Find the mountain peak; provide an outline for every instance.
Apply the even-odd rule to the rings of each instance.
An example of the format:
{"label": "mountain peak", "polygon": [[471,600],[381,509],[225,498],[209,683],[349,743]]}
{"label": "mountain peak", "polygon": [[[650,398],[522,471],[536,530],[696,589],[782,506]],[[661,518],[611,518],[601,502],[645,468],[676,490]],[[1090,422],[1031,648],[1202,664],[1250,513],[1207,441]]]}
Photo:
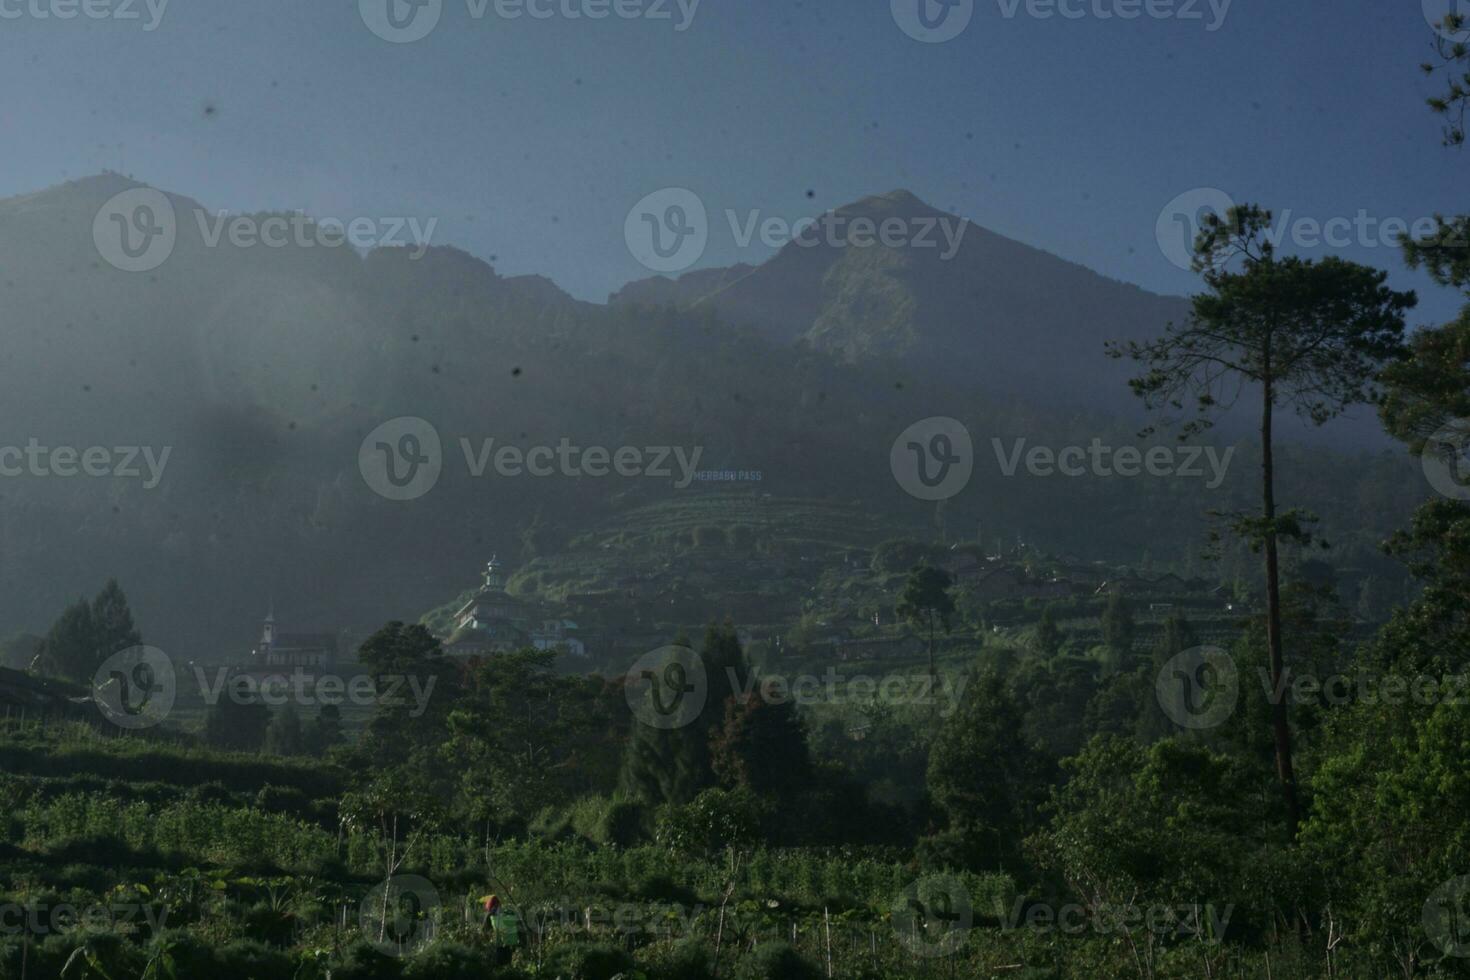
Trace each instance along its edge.
{"label": "mountain peak", "polygon": [[940,213],[909,190],[900,188],[881,194],[871,195],[835,209],[833,213],[848,215],[860,214],[873,215]]}

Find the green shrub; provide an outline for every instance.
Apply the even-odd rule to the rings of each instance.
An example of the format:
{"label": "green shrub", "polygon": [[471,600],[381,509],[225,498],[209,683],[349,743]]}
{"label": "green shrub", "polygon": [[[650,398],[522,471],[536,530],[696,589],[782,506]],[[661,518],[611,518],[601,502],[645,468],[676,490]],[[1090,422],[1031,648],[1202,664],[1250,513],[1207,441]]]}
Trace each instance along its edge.
{"label": "green shrub", "polygon": [[554,948],[545,961],[542,971],[544,975],[561,977],[565,980],[611,980],[619,974],[632,970],[634,965],[630,955],[615,947],[583,942],[572,942]]}
{"label": "green shrub", "polygon": [[483,980],[494,973],[495,963],[493,952],[490,948],[477,948],[455,943],[442,942],[435,944],[420,952],[407,961],[403,974],[404,980]]}
{"label": "green shrub", "polygon": [[697,940],[684,940],[674,945],[665,959],[652,965],[651,976],[653,980],[709,980],[713,975],[711,971],[711,956],[703,943]]}
{"label": "green shrub", "polygon": [[403,961],[386,955],[367,941],[359,940],[346,947],[331,967],[330,973],[332,980],[399,980],[403,975]]}
{"label": "green shrub", "polygon": [[752,954],[741,959],[738,964],[735,975],[738,980],[820,980],[823,976],[822,971],[799,955],[792,947],[784,943],[763,944]]}

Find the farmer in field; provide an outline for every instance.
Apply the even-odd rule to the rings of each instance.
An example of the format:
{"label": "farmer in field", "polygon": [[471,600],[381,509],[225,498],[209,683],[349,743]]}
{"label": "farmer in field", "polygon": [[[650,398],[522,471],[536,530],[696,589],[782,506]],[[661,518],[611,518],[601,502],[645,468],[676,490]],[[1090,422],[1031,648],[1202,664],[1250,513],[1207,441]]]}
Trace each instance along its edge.
{"label": "farmer in field", "polygon": [[509,965],[513,952],[521,943],[521,933],[520,922],[516,913],[504,907],[498,896],[492,894],[481,898],[486,915],[486,924],[491,931],[496,949],[496,965]]}

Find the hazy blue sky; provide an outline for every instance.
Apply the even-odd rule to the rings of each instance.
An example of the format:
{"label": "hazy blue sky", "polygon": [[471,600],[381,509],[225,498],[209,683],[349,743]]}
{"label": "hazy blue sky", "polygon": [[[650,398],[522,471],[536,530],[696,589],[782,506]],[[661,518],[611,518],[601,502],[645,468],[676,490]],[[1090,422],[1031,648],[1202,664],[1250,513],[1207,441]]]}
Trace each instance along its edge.
{"label": "hazy blue sky", "polygon": [[[126,0],[138,20],[37,17],[67,0],[0,0],[0,119],[6,150],[0,194],[21,193],[110,167],[219,209],[302,208],[316,215],[438,218],[434,243],[462,245],[508,273],[544,272],[577,296],[600,300],[627,280],[648,274],[623,247],[623,221],[635,201],[664,186],[688,186],[708,204],[717,226],[702,265],[764,259],[765,247],[737,248],[724,225],[725,208],[791,220],[898,186],[1002,233],[1159,292],[1189,292],[1196,280],[1167,261],[1155,241],[1155,221],[1170,199],[1195,187],[1212,187],[1317,221],[1366,214],[1375,221],[1463,210],[1467,151],[1445,150],[1423,100],[1434,88],[1415,67],[1430,54],[1433,35],[1418,0],[1235,0],[1225,12],[1188,0],[1198,18],[1101,18],[1129,0],[1070,0],[1080,17],[1034,17],[1012,0],[976,0],[967,29],[947,43],[919,43],[900,30],[889,0],[702,0],[685,30],[676,0],[668,0],[669,19],[500,18],[491,7],[476,19],[469,0],[445,0],[436,28],[416,43],[388,43],[369,30],[356,0],[171,0],[153,31],[145,0]],[[1455,298],[1402,272],[1396,251],[1369,241],[1339,251],[1395,271],[1396,282],[1424,287],[1417,322],[1448,316]],[[553,10],[583,9],[587,0],[554,0]]]}

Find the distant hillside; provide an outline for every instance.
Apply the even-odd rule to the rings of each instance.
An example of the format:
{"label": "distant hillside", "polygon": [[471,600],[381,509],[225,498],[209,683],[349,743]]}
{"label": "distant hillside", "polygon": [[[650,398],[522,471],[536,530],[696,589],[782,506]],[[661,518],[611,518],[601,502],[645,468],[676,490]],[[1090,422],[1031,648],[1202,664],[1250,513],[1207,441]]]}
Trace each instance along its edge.
{"label": "distant hillside", "polygon": [[[1129,559],[1146,546],[1158,561],[1194,546],[1205,507],[1249,501],[1252,473],[1242,457],[1221,494],[1205,499],[1195,485],[1007,478],[997,471],[989,439],[1131,444],[1138,422],[1113,364],[1088,359],[1105,337],[1152,329],[1182,301],[1148,295],[972,226],[953,262],[894,250],[789,247],[766,264],[629,285],[609,307],[575,301],[541,276],[501,277],[490,264],[455,248],[356,250],[211,244],[198,226],[199,202],[168,196],[179,221],[174,251],[157,269],[127,273],[103,260],[92,234],[99,208],[115,194],[144,186],[108,173],[0,202],[0,445],[170,448],[163,481],[26,475],[0,480],[0,633],[42,632],[63,606],[116,574],[128,591],[147,640],[206,659],[245,654],[269,600],[290,629],[369,629],[391,618],[411,619],[460,589],[491,552],[519,553],[528,527],[552,543],[621,519],[684,519],[727,484],[624,477],[472,477],[461,446],[518,446],[682,447],[699,451],[698,468],[740,472],[751,495],[836,500],[873,520],[850,522],[855,534],[896,521],[952,536],[1020,536],[1063,552]],[[1423,483],[1407,463],[1317,454],[1288,474],[1315,509],[1365,535],[1400,522]],[[976,437],[977,471],[967,492],[938,509],[901,492],[889,471],[889,446],[910,423],[936,414],[962,418]],[[427,418],[442,438],[443,473],[430,495],[398,503],[375,495],[358,470],[358,450],[369,432],[397,415]],[[910,194],[868,199],[841,214],[933,216]],[[1078,408],[1074,397],[1119,409]]]}

